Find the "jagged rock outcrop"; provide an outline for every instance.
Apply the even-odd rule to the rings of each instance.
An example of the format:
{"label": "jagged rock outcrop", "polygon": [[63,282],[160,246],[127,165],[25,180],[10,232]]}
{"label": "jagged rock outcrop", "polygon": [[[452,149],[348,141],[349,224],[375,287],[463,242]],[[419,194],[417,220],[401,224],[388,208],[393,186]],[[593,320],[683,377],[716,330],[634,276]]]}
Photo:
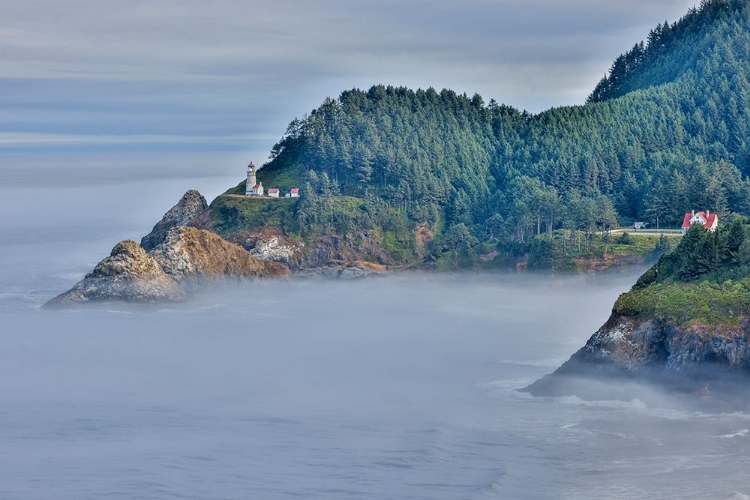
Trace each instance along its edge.
{"label": "jagged rock outcrop", "polygon": [[196,190],[189,190],[183,196],[177,204],[171,208],[153,228],[151,232],[142,238],[141,245],[146,251],[150,251],[164,241],[170,229],[188,224],[193,219],[208,208],[207,200]]}
{"label": "jagged rock outcrop", "polygon": [[163,242],[151,251],[151,255],[164,271],[168,275],[184,286],[201,285],[207,282],[230,278],[256,278],[285,276],[290,270],[279,263],[261,261],[239,246],[227,241],[218,235],[208,231],[184,226],[171,228]]}
{"label": "jagged rock outcrop", "polygon": [[263,261],[279,263],[294,271],[302,268],[304,264],[304,243],[295,241],[288,237],[280,227],[272,226],[262,226],[249,230],[238,231],[229,235],[228,240],[241,246],[247,250],[255,257]]}
{"label": "jagged rock outcrop", "polygon": [[655,384],[659,386],[683,391],[722,394],[735,393],[740,387],[741,397],[733,400],[745,404],[750,383],[750,316],[744,316],[733,326],[710,326],[694,323],[686,327],[654,319],[641,319],[615,314],[588,341],[584,346],[556,371],[531,385],[526,390],[536,395],[565,395],[574,394],[584,397],[588,384],[582,380],[626,379]]}
{"label": "jagged rock outcrop", "polygon": [[112,251],[111,255],[103,260],[73,288],[48,302],[45,306],[59,306],[96,301],[115,300],[134,302],[155,302],[184,300],[193,286],[229,279],[260,278],[272,278],[286,276],[290,271],[280,263],[261,261],[242,248],[225,240],[216,234],[190,227],[178,226],[169,230],[164,241],[149,253],[134,241],[128,240],[118,243]]}
{"label": "jagged rock outcrop", "polygon": [[114,247],[110,255],[97,264],[93,271],[88,274],[71,289],[48,302],[45,306],[60,306],[73,303],[114,300],[141,302],[174,301],[185,299],[185,292],[174,279],[167,275],[158,263],[135,241],[127,240],[119,243]]}

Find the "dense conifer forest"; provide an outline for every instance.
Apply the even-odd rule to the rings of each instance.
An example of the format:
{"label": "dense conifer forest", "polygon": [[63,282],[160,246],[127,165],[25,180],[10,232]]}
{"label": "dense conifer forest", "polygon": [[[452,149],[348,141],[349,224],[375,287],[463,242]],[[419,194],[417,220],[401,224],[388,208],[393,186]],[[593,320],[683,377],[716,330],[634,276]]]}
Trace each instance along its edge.
{"label": "dense conifer forest", "polygon": [[[728,222],[737,214],[750,215],[750,2],[743,0],[705,0],[677,22],[657,25],[645,40],[617,58],[584,105],[555,108],[534,115],[477,95],[460,95],[450,90],[418,89],[377,85],[367,90],[351,89],[291,123],[261,171],[270,176],[296,178],[303,195],[295,210],[296,232],[345,231],[353,225],[384,224],[409,229],[426,222],[436,233],[435,251],[472,247],[484,241],[501,246],[526,245],[544,236],[583,234],[587,242],[595,233],[638,220],[663,228],[678,228],[686,211],[710,209]],[[365,208],[358,217],[336,207],[346,206],[359,199]]]}

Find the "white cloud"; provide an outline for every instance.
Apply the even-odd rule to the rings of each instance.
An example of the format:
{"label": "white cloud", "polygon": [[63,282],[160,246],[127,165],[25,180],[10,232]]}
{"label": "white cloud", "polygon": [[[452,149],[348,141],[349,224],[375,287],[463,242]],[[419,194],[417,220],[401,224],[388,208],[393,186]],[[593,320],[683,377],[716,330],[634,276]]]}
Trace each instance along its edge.
{"label": "white cloud", "polygon": [[[217,139],[235,134],[278,138],[291,118],[307,112],[328,96],[336,96],[341,90],[378,83],[424,87],[448,87],[538,112],[553,105],[581,103],[616,56],[647,35],[648,29],[665,19],[676,20],[694,3],[689,0],[570,0],[467,0],[461,3],[435,0],[382,0],[378,2],[331,0],[304,2],[297,0],[164,0],[160,1],[68,0],[29,0],[5,3],[0,21],[0,110],[0,132],[21,131],[53,144],[59,138],[86,137],[86,141],[107,139],[110,143],[133,144],[133,137],[169,142],[178,134]],[[258,139],[269,147],[276,139]]]}
{"label": "white cloud", "polygon": [[133,135],[129,134],[117,135],[62,134],[17,132],[0,132],[0,145],[7,146],[24,146],[28,145],[39,146],[72,145],[138,145],[163,144],[228,145],[239,145],[253,142],[274,140],[275,136],[262,135],[258,136],[199,136],[177,135]]}

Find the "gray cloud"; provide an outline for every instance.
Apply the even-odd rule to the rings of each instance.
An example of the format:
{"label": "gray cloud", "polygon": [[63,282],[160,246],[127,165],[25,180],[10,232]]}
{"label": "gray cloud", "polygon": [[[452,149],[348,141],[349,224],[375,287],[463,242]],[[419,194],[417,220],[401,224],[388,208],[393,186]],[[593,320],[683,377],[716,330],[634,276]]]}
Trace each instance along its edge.
{"label": "gray cloud", "polygon": [[666,19],[675,20],[694,4],[693,0],[621,1],[473,0],[461,3],[416,0],[368,2],[325,0],[316,2],[227,0],[208,3],[196,0],[151,2],[67,1],[38,0],[5,4],[0,22],[0,90],[0,130],[7,139],[10,133],[157,136],[192,135],[204,137],[245,135],[256,147],[270,148],[269,135],[279,136],[290,119],[314,108],[323,98],[355,86],[367,87],[374,83],[455,89],[538,112],[551,106],[581,103],[615,57],[646,36],[649,28]]}

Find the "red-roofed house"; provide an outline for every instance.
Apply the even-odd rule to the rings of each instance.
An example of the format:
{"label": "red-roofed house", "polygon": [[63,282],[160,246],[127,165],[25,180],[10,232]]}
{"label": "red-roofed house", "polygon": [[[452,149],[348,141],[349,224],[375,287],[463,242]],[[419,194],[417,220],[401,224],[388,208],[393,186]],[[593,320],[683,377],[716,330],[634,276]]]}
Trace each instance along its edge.
{"label": "red-roofed house", "polygon": [[280,193],[278,188],[270,188],[268,191],[268,195],[269,197],[278,198]]}
{"label": "red-roofed house", "polygon": [[292,188],[290,191],[290,197],[299,197],[299,189],[297,188]]}
{"label": "red-roofed house", "polygon": [[264,192],[264,187],[263,189],[262,183],[257,183],[251,188],[249,193],[250,195],[259,196],[263,196]]}
{"label": "red-roofed house", "polygon": [[700,224],[710,231],[715,231],[718,226],[718,217],[716,213],[711,213],[707,210],[706,212],[697,212],[686,213],[683,220],[682,228],[682,232],[684,235],[693,224]]}

